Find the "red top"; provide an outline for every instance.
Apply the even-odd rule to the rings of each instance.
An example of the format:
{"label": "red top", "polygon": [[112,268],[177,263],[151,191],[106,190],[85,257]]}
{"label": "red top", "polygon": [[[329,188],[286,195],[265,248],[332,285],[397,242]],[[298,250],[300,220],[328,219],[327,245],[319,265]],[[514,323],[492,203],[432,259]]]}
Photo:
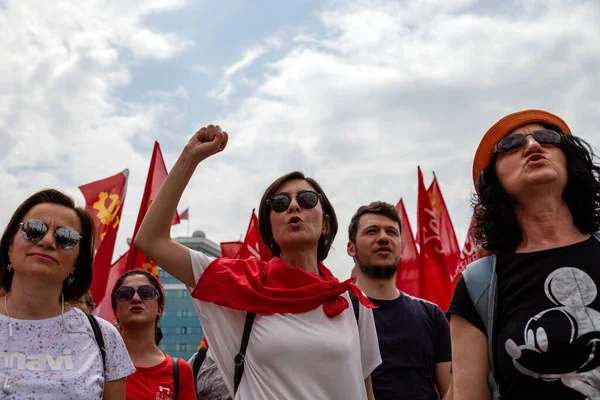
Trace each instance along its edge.
{"label": "red top", "polygon": [[185,360],[178,359],[179,375],[179,386],[177,399],[174,399],[173,370],[173,361],[171,356],[167,354],[165,359],[157,365],[150,367],[136,367],[136,372],[126,378],[126,400],[152,399],[171,400],[195,400],[196,396],[192,368]]}

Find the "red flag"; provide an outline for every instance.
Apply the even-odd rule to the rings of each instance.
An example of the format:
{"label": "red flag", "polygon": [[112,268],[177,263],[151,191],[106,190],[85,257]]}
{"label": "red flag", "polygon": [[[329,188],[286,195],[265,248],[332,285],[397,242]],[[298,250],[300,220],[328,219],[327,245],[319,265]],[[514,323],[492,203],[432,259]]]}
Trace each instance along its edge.
{"label": "red flag", "polygon": [[232,259],[236,258],[238,253],[241,249],[244,243],[242,242],[237,241],[235,242],[224,242],[220,243],[221,252],[221,256],[227,258],[232,258]]}
{"label": "red flag", "polygon": [[98,303],[104,298],[109,272],[112,262],[113,253],[126,193],[129,170],[125,169],[121,172],[108,178],[83,185],[79,187],[86,201],[86,208],[95,218],[98,240],[94,262],[94,269],[92,285],[90,289],[93,300]]}
{"label": "red flag", "polygon": [[440,236],[443,248],[444,260],[445,266],[451,276],[455,269],[460,255],[460,251],[454,228],[440,188],[434,172],[433,181],[427,191],[432,209],[438,222]]}
{"label": "red flag", "polygon": [[454,270],[450,270],[452,283],[455,284],[456,281],[460,276],[468,264],[484,256],[485,251],[479,246],[476,243],[472,236],[472,230],[474,225],[474,221],[472,217],[470,224],[464,246],[461,252],[459,260]]}
{"label": "red flag", "polygon": [[[151,203],[162,185],[168,174],[167,170],[158,142],[155,142],[147,179],[137,220],[131,241],[126,270],[137,269],[143,269],[158,277],[157,267],[155,263],[151,260],[142,252],[135,247],[134,241],[142,221]],[[173,225],[178,224],[181,220],[176,212],[173,219]]]}
{"label": "red flag", "polygon": [[244,259],[253,258],[253,257],[265,262],[270,260],[272,256],[271,252],[262,239],[258,226],[258,219],[253,208],[250,221],[243,244],[236,256],[236,258]]}
{"label": "red flag", "polygon": [[126,271],[128,252],[126,252],[111,266],[105,291],[102,301],[96,303],[96,307],[94,311],[94,314],[112,323],[116,319],[113,312],[111,302],[111,295],[115,284],[119,277]]}
{"label": "red flag", "polygon": [[444,311],[448,308],[451,296],[451,290],[450,277],[448,271],[445,267],[445,260],[438,222],[436,218],[423,182],[423,177],[420,168],[418,168],[418,217],[417,224],[419,232],[418,239],[420,254],[421,290],[422,297],[437,304]]}
{"label": "red flag", "polygon": [[179,219],[182,220],[189,220],[189,207],[182,211],[184,212],[179,213]]}
{"label": "red flag", "polygon": [[396,207],[400,216],[401,221],[402,257],[396,276],[396,285],[399,290],[416,297],[421,297],[420,282],[420,278],[419,257],[418,252],[409,220],[402,200],[401,198]]}

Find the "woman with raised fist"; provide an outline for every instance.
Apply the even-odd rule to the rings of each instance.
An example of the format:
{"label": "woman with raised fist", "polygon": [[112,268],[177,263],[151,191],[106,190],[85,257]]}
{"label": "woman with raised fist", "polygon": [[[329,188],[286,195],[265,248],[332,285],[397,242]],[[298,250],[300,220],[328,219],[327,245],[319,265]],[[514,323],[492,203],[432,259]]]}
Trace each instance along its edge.
{"label": "woman with raised fist", "polygon": [[[210,125],[199,130],[186,145],[147,213],[135,241],[136,245],[165,270],[187,285],[209,342],[214,360],[229,390],[236,399],[373,399],[369,375],[381,362],[372,311],[373,306],[350,279],[340,283],[323,264],[338,229],[335,211],[318,183],[299,172],[293,172],[276,179],[266,190],[259,205],[259,229],[264,242],[269,246],[274,257],[269,261],[212,258],[183,246],[170,238],[171,222],[180,198],[193,173],[201,162],[226,148],[229,135],[218,126]],[[357,297],[360,303],[358,317],[350,305],[350,294]]]}

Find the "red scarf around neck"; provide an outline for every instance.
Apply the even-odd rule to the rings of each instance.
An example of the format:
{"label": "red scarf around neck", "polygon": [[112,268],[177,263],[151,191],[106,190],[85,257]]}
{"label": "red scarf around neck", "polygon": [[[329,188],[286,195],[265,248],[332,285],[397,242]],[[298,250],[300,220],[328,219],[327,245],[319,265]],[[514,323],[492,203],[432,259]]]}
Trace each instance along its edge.
{"label": "red scarf around neck", "polygon": [[192,293],[192,297],[202,301],[210,302],[229,308],[262,314],[283,313],[298,313],[310,311],[323,304],[323,309],[328,317],[335,317],[349,307],[348,301],[341,294],[347,291],[358,298],[365,307],[376,308],[353,282],[354,277],[340,283],[323,264],[318,265],[321,276],[298,268],[291,267],[278,257],[274,257],[267,263],[254,259],[235,259],[217,258],[205,270]]}

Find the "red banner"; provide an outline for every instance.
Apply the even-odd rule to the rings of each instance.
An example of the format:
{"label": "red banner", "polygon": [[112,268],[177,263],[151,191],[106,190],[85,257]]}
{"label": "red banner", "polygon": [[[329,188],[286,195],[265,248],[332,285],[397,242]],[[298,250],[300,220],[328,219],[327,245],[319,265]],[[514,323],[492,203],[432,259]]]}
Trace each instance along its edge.
{"label": "red banner", "polygon": [[272,257],[271,251],[263,241],[259,231],[258,223],[258,219],[253,208],[251,217],[244,241],[242,246],[238,252],[235,258],[245,259],[252,258],[256,258],[263,261],[269,261]]}
{"label": "red banner", "polygon": [[94,268],[92,285],[90,291],[95,303],[101,302],[105,293],[117,235],[126,193],[129,170],[125,170],[108,178],[90,183],[79,187],[84,196],[86,203],[86,209],[94,216],[97,230],[97,245],[93,268]]}
{"label": "red banner", "polygon": [[472,239],[471,232],[473,228],[474,222],[472,218],[471,220],[464,246],[460,255],[459,261],[454,269],[450,271],[451,275],[451,279],[453,283],[453,285],[460,276],[468,264],[484,256],[485,251],[475,243],[476,242]]}
{"label": "red banner", "polygon": [[244,244],[245,243],[237,241],[235,242],[224,242],[220,243],[221,255],[222,257],[227,258],[235,259],[236,258],[238,253],[241,249]]}
{"label": "red banner", "polygon": [[451,288],[450,277],[448,271],[445,267],[445,259],[443,251],[443,245],[440,233],[440,229],[423,182],[423,177],[420,168],[418,168],[418,216],[417,220],[418,232],[418,239],[420,254],[421,290],[422,298],[435,303],[445,312],[450,302],[451,294]]}
{"label": "red banner", "polygon": [[439,231],[443,249],[445,267],[449,272],[450,276],[456,268],[460,255],[460,250],[453,225],[440,188],[434,172],[434,179],[427,191],[432,209],[438,222]]}
{"label": "red banner", "polygon": [[396,207],[400,216],[401,222],[402,258],[396,276],[396,285],[398,289],[412,296],[421,297],[420,280],[419,256],[408,216],[401,198]]}
{"label": "red banner", "polygon": [[184,210],[184,211],[179,214],[179,219],[182,220],[189,220],[189,207]]}
{"label": "red banner", "polygon": [[[167,169],[158,142],[155,143],[148,174],[144,192],[137,220],[131,241],[126,270],[137,269],[143,269],[158,277],[157,267],[155,263],[151,260],[142,252],[135,247],[134,240],[144,217],[148,209],[166,178],[168,174]],[[173,218],[173,225],[180,223],[180,218],[176,212]]]}
{"label": "red banner", "polygon": [[120,276],[126,271],[128,252],[126,252],[111,266],[105,291],[102,302],[96,303],[94,314],[112,323],[116,319],[113,312],[111,302],[111,296],[114,285]]}

